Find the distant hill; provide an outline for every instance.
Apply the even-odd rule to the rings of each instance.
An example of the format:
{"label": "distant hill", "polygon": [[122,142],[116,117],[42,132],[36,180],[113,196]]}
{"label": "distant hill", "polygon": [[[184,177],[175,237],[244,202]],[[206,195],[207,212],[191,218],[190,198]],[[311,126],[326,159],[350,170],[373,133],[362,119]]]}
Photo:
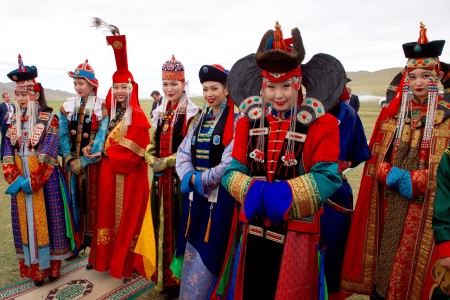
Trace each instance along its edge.
{"label": "distant hill", "polygon": [[[59,101],[67,99],[65,98],[76,96],[76,94],[64,91],[58,90],[54,90],[47,88],[43,87],[45,88],[45,92],[46,100],[51,101]],[[15,87],[15,83],[14,82],[4,83],[0,82],[0,95],[4,92],[8,92],[12,95],[12,99],[13,97]]]}
{"label": "distant hill", "polygon": [[390,68],[372,72],[365,71],[351,72],[347,72],[347,77],[352,80],[346,85],[351,87],[354,94],[363,95],[368,95],[384,97],[386,93],[386,90],[394,76],[398,74],[403,68]]}
{"label": "distant hill", "polygon": [[[353,80],[347,84],[352,88],[354,93],[359,95],[385,96],[386,90],[392,79],[402,68],[390,68],[372,72],[365,71],[351,72],[347,72],[347,76]],[[76,96],[76,94],[64,91],[45,88],[46,99],[50,101],[59,101],[67,99],[65,98]],[[15,82],[4,83],[0,82],[0,93],[7,92],[13,94],[15,86]],[[151,100],[147,98],[142,98],[140,101]]]}

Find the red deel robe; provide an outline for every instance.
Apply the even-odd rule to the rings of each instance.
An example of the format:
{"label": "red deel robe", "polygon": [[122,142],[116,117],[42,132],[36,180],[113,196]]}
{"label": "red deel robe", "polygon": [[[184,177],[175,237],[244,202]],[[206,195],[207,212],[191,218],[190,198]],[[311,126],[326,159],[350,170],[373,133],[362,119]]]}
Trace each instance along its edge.
{"label": "red deel robe", "polygon": [[126,127],[123,119],[108,133],[105,144],[106,157],[101,160],[99,179],[98,220],[94,238],[95,244],[91,252],[89,260],[96,271],[105,271],[109,269],[111,275],[118,278],[131,276],[135,265],[139,263],[140,257],[133,252],[139,235],[149,195],[148,167],[143,157],[146,146],[150,143],[149,130],[150,126],[143,111],[138,107],[133,107],[132,124]]}

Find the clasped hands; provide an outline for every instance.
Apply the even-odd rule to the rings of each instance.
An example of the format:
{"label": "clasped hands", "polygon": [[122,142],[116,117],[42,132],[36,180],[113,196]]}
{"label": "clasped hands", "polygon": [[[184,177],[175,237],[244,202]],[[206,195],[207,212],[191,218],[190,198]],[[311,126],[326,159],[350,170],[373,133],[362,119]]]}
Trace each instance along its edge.
{"label": "clasped hands", "polygon": [[264,218],[267,217],[274,223],[290,220],[287,213],[292,203],[292,193],[288,183],[286,181],[272,182],[273,183],[260,180],[254,180],[248,190],[244,200],[244,209],[245,217],[250,221],[258,217]]}

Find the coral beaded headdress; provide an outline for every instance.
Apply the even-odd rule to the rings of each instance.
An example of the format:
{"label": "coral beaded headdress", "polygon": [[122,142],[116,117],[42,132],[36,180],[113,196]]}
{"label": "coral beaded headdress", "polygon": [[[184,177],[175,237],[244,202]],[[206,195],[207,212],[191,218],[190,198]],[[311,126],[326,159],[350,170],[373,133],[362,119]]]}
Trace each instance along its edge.
{"label": "coral beaded headdress", "polygon": [[[21,123],[19,120],[23,121],[28,120],[28,124],[29,132],[34,132],[34,130],[39,112],[39,106],[37,102],[39,98],[41,90],[40,88],[40,84],[36,82],[35,78],[39,75],[36,66],[24,66],[22,58],[20,54],[18,56],[18,69],[14,70],[7,74],[7,75],[11,80],[16,82],[16,91],[22,92],[26,91],[28,94],[28,99],[27,103],[26,116],[22,116],[22,113],[17,101],[15,101],[16,108],[16,126],[11,135],[11,142],[14,144],[18,137],[22,137],[21,128]],[[29,139],[32,137],[29,134]]]}
{"label": "coral beaded headdress", "polygon": [[404,75],[401,84],[402,88],[395,97],[399,97],[401,91],[400,113],[398,118],[396,139],[401,137],[402,132],[409,107],[409,103],[413,96],[409,86],[409,72],[418,68],[427,69],[431,70],[432,74],[429,79],[427,107],[427,112],[424,133],[422,141],[422,146],[426,148],[430,147],[431,134],[434,126],[436,109],[438,96],[438,74],[440,70],[440,66],[439,55],[441,55],[445,42],[444,40],[429,41],[427,35],[427,29],[421,21],[419,37],[417,42],[410,42],[402,45],[405,56],[408,60],[406,64]]}

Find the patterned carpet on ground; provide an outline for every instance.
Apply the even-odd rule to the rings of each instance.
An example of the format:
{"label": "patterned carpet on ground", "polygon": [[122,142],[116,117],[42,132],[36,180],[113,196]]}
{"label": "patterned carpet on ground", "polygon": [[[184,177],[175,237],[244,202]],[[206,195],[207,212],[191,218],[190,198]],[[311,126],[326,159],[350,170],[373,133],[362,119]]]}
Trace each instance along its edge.
{"label": "patterned carpet on ground", "polygon": [[104,300],[109,299],[113,300],[122,299],[133,299],[153,288],[155,284],[147,281],[137,273],[134,273],[132,277],[119,279],[110,276],[108,272],[97,272],[94,270],[86,270],[87,256],[66,263],[61,270],[61,275],[59,279],[53,282],[46,281],[44,285],[37,288],[32,280],[25,280],[16,284],[0,289],[0,299],[17,300],[34,300],[38,299],[55,300],[78,299],[99,299]]}

